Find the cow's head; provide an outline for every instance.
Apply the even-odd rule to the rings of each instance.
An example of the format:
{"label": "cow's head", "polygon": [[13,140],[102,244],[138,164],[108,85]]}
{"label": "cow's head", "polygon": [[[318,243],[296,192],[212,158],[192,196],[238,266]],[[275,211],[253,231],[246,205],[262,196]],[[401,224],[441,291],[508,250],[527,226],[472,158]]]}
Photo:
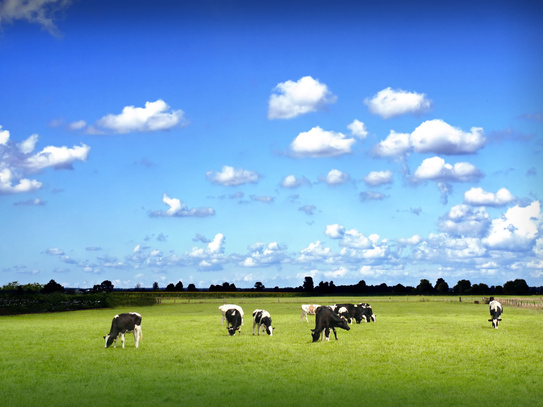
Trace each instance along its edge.
{"label": "cow's head", "polygon": [[312,341],[312,342],[316,342],[318,341],[320,336],[320,332],[316,332],[316,330],[315,329],[311,329]]}
{"label": "cow's head", "polygon": [[104,336],[105,344],[105,348],[108,348],[116,339],[117,338],[109,334],[108,334]]}
{"label": "cow's head", "polygon": [[343,318],[342,317],[340,322],[338,322],[337,327],[347,330],[351,330],[350,329],[348,322]]}
{"label": "cow's head", "polygon": [[271,326],[267,326],[269,327],[266,327],[266,333],[271,336],[273,335],[273,332],[275,328]]}
{"label": "cow's head", "polygon": [[490,319],[487,321],[492,322],[492,326],[494,329],[498,329],[499,322],[501,321],[501,318],[497,318],[493,319]]}
{"label": "cow's head", "polygon": [[234,336],[236,332],[237,329],[239,332],[239,327],[237,328],[232,327],[228,327],[228,332],[230,336]]}

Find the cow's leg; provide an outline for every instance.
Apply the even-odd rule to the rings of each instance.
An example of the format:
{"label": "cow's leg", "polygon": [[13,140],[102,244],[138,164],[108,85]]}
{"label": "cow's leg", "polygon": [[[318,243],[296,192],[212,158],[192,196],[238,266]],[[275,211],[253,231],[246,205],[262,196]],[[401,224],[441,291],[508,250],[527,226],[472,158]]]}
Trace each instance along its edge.
{"label": "cow's leg", "polygon": [[307,314],[302,310],[301,316],[300,318],[300,322],[303,322],[304,315],[304,313],[307,320]]}
{"label": "cow's leg", "polygon": [[325,332],[325,338],[328,342],[330,340],[329,335],[330,337],[330,329],[327,327],[324,332]]}
{"label": "cow's leg", "polygon": [[336,330],[334,326],[332,329],[334,333],[336,341],[337,339],[338,341]]}
{"label": "cow's leg", "polygon": [[141,329],[140,326],[136,325],[133,332],[135,344],[135,348],[138,348],[139,344],[140,334]]}
{"label": "cow's leg", "polygon": [[121,333],[121,337],[122,347],[124,350],[125,346],[125,334],[123,333]]}
{"label": "cow's leg", "polygon": [[256,323],[253,319],[253,335],[255,335],[255,329]]}

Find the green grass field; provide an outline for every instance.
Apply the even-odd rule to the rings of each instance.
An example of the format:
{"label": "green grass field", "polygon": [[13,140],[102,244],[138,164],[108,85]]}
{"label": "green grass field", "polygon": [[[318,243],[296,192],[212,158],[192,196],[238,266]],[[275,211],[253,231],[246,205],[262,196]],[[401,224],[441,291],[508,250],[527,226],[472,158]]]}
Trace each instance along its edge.
{"label": "green grass field", "polygon": [[[351,326],[351,331],[338,330],[338,341],[311,343],[310,329],[314,327],[314,316],[309,316],[310,323],[300,322],[300,303],[332,304],[338,299],[271,298],[236,300],[245,310],[245,321],[241,335],[230,337],[220,322],[219,300],[185,304],[164,303],[157,306],[0,317],[0,403],[4,406],[167,406],[171,405],[202,406],[328,406],[336,404],[346,406],[543,406],[543,311],[505,307],[499,330],[492,330],[487,305],[464,302],[423,301],[398,297],[389,302],[388,298],[353,298],[338,300],[346,302],[371,302],[378,322]],[[143,338],[136,350],[132,336],[127,334],[125,350],[120,347],[104,349],[103,335],[108,333],[112,317],[118,312],[137,311],[143,315]],[[270,311],[275,329],[273,337],[252,335],[251,313],[256,307]]]}

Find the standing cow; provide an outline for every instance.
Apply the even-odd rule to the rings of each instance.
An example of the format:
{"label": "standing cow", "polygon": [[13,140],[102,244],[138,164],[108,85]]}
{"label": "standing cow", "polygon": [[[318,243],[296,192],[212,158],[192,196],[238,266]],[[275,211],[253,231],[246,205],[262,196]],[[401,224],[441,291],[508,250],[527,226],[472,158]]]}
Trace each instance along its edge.
{"label": "standing cow", "polygon": [[301,307],[302,311],[300,319],[300,323],[301,321],[302,323],[304,316],[306,320],[307,323],[308,321],[307,315],[315,315],[317,308],[321,306],[317,304],[302,304]]}
{"label": "standing cow", "polygon": [[501,303],[496,300],[492,300],[489,304],[489,309],[491,317],[492,318],[487,321],[492,322],[492,324],[493,328],[498,329],[499,322],[501,321],[501,315],[503,312],[503,308],[501,304]]}
{"label": "standing cow", "polygon": [[271,317],[268,311],[258,309],[253,312],[253,336],[255,333],[255,325],[257,328],[257,332],[259,336],[261,327],[263,332],[265,331],[268,335],[272,336],[274,328],[271,326],[272,322]]}
{"label": "standing cow", "polygon": [[231,308],[226,311],[225,315],[227,323],[227,329],[230,336],[234,336],[236,332],[241,333],[242,316],[240,311],[235,308]]}
{"label": "standing cow", "polygon": [[133,332],[135,343],[135,347],[138,349],[140,337],[142,340],[142,327],[141,329],[142,316],[136,312],[126,313],[118,314],[113,318],[109,334],[104,336],[105,342],[105,348],[108,348],[113,342],[116,349],[117,339],[120,335],[121,338],[122,346],[123,350],[125,347],[125,333],[129,332]]}
{"label": "standing cow", "polygon": [[243,325],[243,318],[244,314],[243,310],[240,306],[232,304],[225,304],[223,305],[218,307],[222,314],[221,324],[222,326],[226,318],[226,312],[230,309],[236,309],[240,312],[242,320],[241,322]]}
{"label": "standing cow", "polygon": [[337,339],[337,334],[335,328],[338,327],[347,330],[351,330],[346,320],[334,313],[330,307],[322,306],[316,310],[316,324],[315,329],[311,330],[313,342],[317,342],[323,331],[324,330],[326,340],[330,341],[329,338],[330,328],[334,333],[336,341]]}

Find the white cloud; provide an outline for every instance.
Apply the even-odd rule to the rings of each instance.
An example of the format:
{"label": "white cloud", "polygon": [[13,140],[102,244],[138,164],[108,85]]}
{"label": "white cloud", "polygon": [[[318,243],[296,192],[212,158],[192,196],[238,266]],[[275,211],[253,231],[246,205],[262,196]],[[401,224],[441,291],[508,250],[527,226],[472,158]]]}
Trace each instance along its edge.
{"label": "white cloud", "polygon": [[434,157],[425,159],[417,169],[414,174],[414,179],[422,181],[423,180],[458,181],[464,182],[478,179],[482,177],[482,173],[477,168],[471,164],[466,162],[460,162],[453,165],[446,163],[445,160],[436,156]]}
{"label": "white cloud", "polygon": [[482,237],[486,235],[490,227],[492,222],[491,218],[484,208],[473,208],[469,205],[461,204],[452,207],[448,213],[439,220],[439,226],[440,230],[454,236],[463,236]]}
{"label": "white cloud", "polygon": [[53,167],[58,169],[67,168],[71,169],[74,161],[86,161],[91,148],[83,144],[72,148],[64,147],[48,146],[38,153],[31,155],[35,148],[38,138],[38,134],[33,134],[25,140],[19,143],[11,142],[9,131],[5,130],[0,130],[0,194],[12,194],[30,192],[42,188],[42,183],[36,180],[25,178],[30,173],[35,173],[49,167]]}
{"label": "white cloud", "polygon": [[214,209],[209,207],[195,208],[189,208],[182,202],[176,198],[170,198],[167,194],[163,194],[162,202],[169,206],[168,210],[164,211],[153,211],[149,212],[149,216],[154,217],[200,217],[213,216],[215,213]]}
{"label": "white cloud", "polygon": [[302,250],[300,255],[297,260],[303,263],[305,262],[320,261],[328,262],[332,258],[333,254],[330,248],[324,247],[321,241],[317,241],[314,243],[310,243],[308,247]]}
{"label": "white cloud", "polygon": [[29,154],[33,152],[35,148],[35,146],[38,140],[38,134],[34,134],[19,144],[19,149],[21,153],[25,154]]}
{"label": "white cloud", "polygon": [[71,130],[79,130],[85,128],[87,125],[86,121],[82,120],[78,120],[80,121],[73,122],[68,125],[68,129]]}
{"label": "white cloud", "polygon": [[288,256],[286,252],[286,247],[281,245],[277,242],[273,242],[268,244],[260,243],[253,245],[250,249],[250,255],[243,260],[239,265],[246,267],[266,267],[274,265],[278,265],[287,260]]}
{"label": "white cloud", "polygon": [[337,98],[329,91],[327,86],[314,79],[310,76],[304,76],[296,82],[290,80],[277,84],[274,90],[276,93],[272,94],[269,100],[268,119],[289,119],[307,113],[316,111],[322,108],[325,104],[335,103]]}
{"label": "white cloud", "polygon": [[225,239],[224,235],[222,233],[218,233],[214,238],[208,245],[208,249],[210,253],[223,253],[224,251],[224,247],[223,247]]}
{"label": "white cloud", "polygon": [[341,265],[338,269],[330,271],[324,272],[323,271],[323,275],[327,278],[341,278],[345,277],[348,273],[348,269],[342,266]]}
{"label": "white cloud", "polygon": [[224,165],[221,172],[208,171],[206,174],[207,178],[212,182],[222,185],[229,186],[236,186],[241,185],[247,183],[257,183],[260,177],[258,173],[254,171],[239,169],[234,169],[233,167]]}
{"label": "white cloud", "polygon": [[367,129],[364,123],[356,119],[346,127],[350,130],[351,130],[351,135],[355,136],[361,139],[365,139],[368,134],[368,133]]}
{"label": "white cloud", "polygon": [[483,239],[484,243],[493,249],[500,249],[513,251],[529,249],[539,236],[541,227],[543,223],[543,218],[540,209],[540,201],[534,201],[526,207],[515,206],[509,209],[502,217],[493,220],[490,231],[487,238]]}
{"label": "white cloud", "polygon": [[345,227],[338,224],[333,224],[331,225],[327,225],[326,227],[325,234],[331,238],[334,239],[341,239],[343,238],[345,233]]}
{"label": "white cloud", "polygon": [[5,23],[10,23],[16,20],[26,20],[32,23],[37,23],[50,33],[54,35],[58,35],[58,29],[53,21],[55,13],[71,4],[71,0],[27,0],[23,1],[19,0],[5,0],[0,5],[0,27]]}
{"label": "white cloud", "polygon": [[408,238],[400,238],[397,240],[400,245],[407,245],[411,246],[418,245],[421,241],[422,239],[420,235],[416,234]]}
{"label": "white cloud", "polygon": [[344,183],[348,181],[349,180],[349,176],[348,174],[336,169],[331,169],[325,178],[325,182],[329,185],[339,185]]}
{"label": "white cloud", "polygon": [[146,102],[144,108],[131,106],[124,107],[121,114],[116,115],[112,114],[105,116],[96,122],[97,129],[102,129],[116,133],[126,133],[135,131],[140,132],[146,132],[170,129],[179,125],[185,125],[184,112],[181,110],[170,110],[170,106],[166,104],[163,100],[160,99],[154,102]]}
{"label": "white cloud", "polygon": [[4,168],[0,170],[0,193],[10,194],[30,192],[40,189],[42,187],[42,183],[36,180],[32,180],[25,178],[20,178],[15,176],[10,168]]}
{"label": "white cloud", "polygon": [[430,153],[451,155],[462,154],[470,154],[474,153],[484,146],[485,140],[482,127],[472,127],[470,132],[465,132],[458,128],[454,127],[439,119],[424,122],[412,132],[410,138],[414,151],[421,153]]}
{"label": "white cloud", "polygon": [[306,132],[300,133],[290,145],[290,149],[294,156],[303,157],[310,157],[314,158],[321,157],[333,157],[347,154],[352,152],[352,147],[355,142],[355,138],[347,138],[344,134],[331,131],[326,131],[317,126]]}
{"label": "white cloud", "polygon": [[393,175],[391,171],[387,170],[388,171],[373,171],[363,178],[365,183],[370,186],[377,186],[385,184],[391,183]]}
{"label": "white cloud", "polygon": [[2,130],[2,126],[0,124],[0,145],[6,145],[8,141],[10,136],[10,132],[7,130]]}
{"label": "white cloud", "polygon": [[464,202],[471,205],[492,206],[503,206],[514,201],[515,197],[511,194],[509,190],[505,188],[498,190],[496,194],[489,192],[485,191],[479,187],[474,187],[464,193]]}
{"label": "white cloud", "polygon": [[290,175],[286,176],[281,183],[282,188],[296,188],[305,184],[307,184],[310,182],[304,177],[298,178],[294,175]]}
{"label": "white cloud", "polygon": [[87,158],[90,152],[90,147],[82,143],[81,146],[74,146],[71,148],[64,146],[62,147],[48,146],[38,153],[32,156],[28,157],[24,163],[25,167],[32,171],[39,171],[47,167],[64,168],[72,168],[72,163],[76,161],[86,161]]}
{"label": "white cloud", "polygon": [[415,114],[419,114],[424,113],[430,109],[431,105],[431,101],[427,99],[425,94],[421,94],[414,92],[409,92],[401,90],[394,90],[389,87],[380,91],[371,98],[366,98],[365,103],[368,107],[371,113],[379,115],[384,118],[387,119],[391,117],[408,113]]}
{"label": "white cloud", "polygon": [[393,157],[400,156],[413,151],[419,153],[429,153],[449,155],[472,154],[481,149],[485,144],[486,140],[484,136],[483,129],[478,127],[472,127],[470,132],[466,132],[456,127],[454,127],[439,119],[422,122],[412,133],[398,133],[392,130],[390,132],[386,139],[378,143],[373,150],[375,155],[383,157]]}
{"label": "white cloud", "polygon": [[361,200],[362,201],[383,200],[385,199],[389,196],[382,193],[375,191],[364,191],[359,194],[360,201]]}
{"label": "white cloud", "polygon": [[377,156],[386,157],[391,157],[400,156],[410,151],[411,147],[410,134],[406,133],[398,133],[391,130],[387,138],[376,145],[373,150]]}

